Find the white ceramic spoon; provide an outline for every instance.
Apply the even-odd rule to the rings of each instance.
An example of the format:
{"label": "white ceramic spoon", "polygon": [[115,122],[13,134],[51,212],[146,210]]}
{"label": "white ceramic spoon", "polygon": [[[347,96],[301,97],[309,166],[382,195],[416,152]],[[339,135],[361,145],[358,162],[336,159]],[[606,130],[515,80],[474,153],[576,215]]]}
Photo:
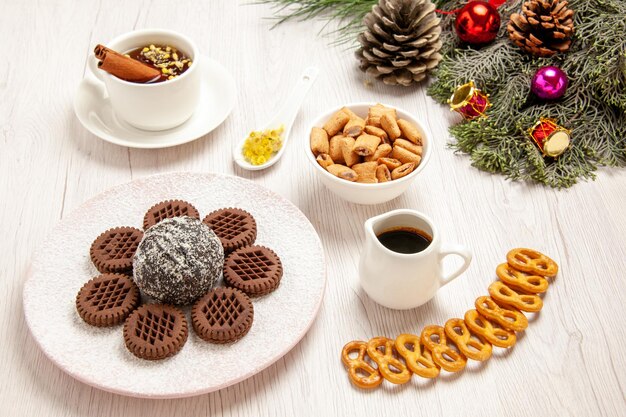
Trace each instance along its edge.
{"label": "white ceramic spoon", "polygon": [[319,72],[318,68],[314,67],[307,67],[300,77],[292,93],[284,103],[281,109],[266,125],[261,131],[278,128],[282,125],[285,127],[281,137],[282,141],[282,145],[278,152],[272,155],[268,161],[260,165],[253,165],[244,159],[242,150],[246,137],[241,140],[233,150],[233,157],[235,162],[241,167],[248,170],[260,170],[271,166],[277,162],[282,156],[287,144],[293,123],[302,103],[311,87],[316,79]]}

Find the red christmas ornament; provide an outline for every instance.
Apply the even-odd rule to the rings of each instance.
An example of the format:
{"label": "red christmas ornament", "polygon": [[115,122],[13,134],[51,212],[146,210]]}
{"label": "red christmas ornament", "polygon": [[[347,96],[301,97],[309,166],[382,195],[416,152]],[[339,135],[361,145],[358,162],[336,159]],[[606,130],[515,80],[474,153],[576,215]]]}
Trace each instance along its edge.
{"label": "red christmas ornament", "polygon": [[502,2],[471,1],[456,13],[455,28],[460,39],[464,42],[474,45],[482,45],[493,41],[497,36],[501,23],[501,19],[496,7],[493,3],[497,4]]}
{"label": "red christmas ornament", "polygon": [[486,117],[486,111],[491,105],[488,98],[488,95],[484,93],[476,87],[473,81],[469,81],[469,82],[456,88],[456,89],[450,99],[448,100],[451,110],[455,111],[462,115],[467,120],[472,120],[481,117]]}
{"label": "red christmas ornament", "polygon": [[544,156],[557,157],[567,150],[570,145],[570,137],[571,131],[557,124],[556,120],[549,118],[545,118],[541,117],[532,127],[528,129],[528,133],[541,151]]}

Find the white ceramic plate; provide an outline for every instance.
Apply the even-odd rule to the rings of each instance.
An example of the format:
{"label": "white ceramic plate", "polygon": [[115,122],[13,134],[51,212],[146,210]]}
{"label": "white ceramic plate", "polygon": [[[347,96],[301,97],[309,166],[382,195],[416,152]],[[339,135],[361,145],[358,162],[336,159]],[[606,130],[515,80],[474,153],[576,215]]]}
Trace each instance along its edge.
{"label": "white ceramic plate", "polygon": [[[46,355],[64,371],[81,381],[107,391],[136,397],[171,398],[197,395],[217,390],[239,382],[261,371],[283,356],[301,340],[312,324],[321,304],[326,281],[324,256],[320,240],[313,227],[301,211],[286,199],[248,180],[224,175],[192,173],[177,173],[153,176],[117,186],[91,199],[65,217],[36,252],[24,288],[23,301],[26,320],[34,338]],[[111,227],[127,225],[141,227],[144,212],[155,203],[166,199],[183,199],[193,204],[203,216],[216,209],[224,207],[238,207],[249,211],[256,219],[258,230],[257,243],[271,248],[280,256],[285,273],[277,290],[267,296],[253,299],[254,321],[249,333],[238,342],[228,345],[209,344],[196,336],[190,325],[188,340],[180,352],[169,359],[152,362],[136,358],[125,347],[121,325],[111,328],[95,328],[82,321],[75,309],[75,297],[82,285],[98,273],[89,258],[89,248],[93,240],[102,232]],[[189,322],[189,306],[185,310]]]}
{"label": "white ceramic plate", "polygon": [[93,75],[87,75],[80,83],[74,98],[74,110],[79,120],[87,130],[106,141],[119,145],[136,148],[161,148],[179,145],[195,140],[209,133],[223,122],[233,109],[236,101],[236,87],[232,75],[219,63],[203,56],[200,61],[202,76],[201,92],[197,109],[188,121],[177,127],[161,131],[147,131],[135,128],[127,123],[116,115],[112,108],[103,83],[97,81]]}

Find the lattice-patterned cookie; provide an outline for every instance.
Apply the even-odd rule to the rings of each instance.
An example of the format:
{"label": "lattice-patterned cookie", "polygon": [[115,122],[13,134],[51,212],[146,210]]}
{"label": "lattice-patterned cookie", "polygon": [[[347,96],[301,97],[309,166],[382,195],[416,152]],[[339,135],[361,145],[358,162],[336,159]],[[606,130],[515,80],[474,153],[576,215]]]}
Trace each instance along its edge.
{"label": "lattice-patterned cookie", "polygon": [[215,211],[207,215],[202,221],[209,226],[220,239],[224,248],[225,253],[229,253],[242,247],[252,245],[256,239],[257,233],[257,227],[256,222],[253,216],[245,210],[234,208],[223,208]]}
{"label": "lattice-patterned cookie", "polygon": [[81,318],[86,322],[91,325],[99,327],[106,327],[121,324],[138,305],[140,301],[139,290],[130,277],[120,274],[102,274],[85,283],[77,295],[76,302],[76,308]]}
{"label": "lattice-patterned cookie", "polygon": [[117,227],[106,231],[97,237],[90,247],[90,256],[92,261],[100,273],[116,273],[130,272],[132,269],[133,258],[139,244],[143,237],[143,232],[137,228],[131,227]]}
{"label": "lattice-patterned cookie", "polygon": [[283,274],[282,263],[274,251],[262,246],[252,246],[239,249],[229,255],[226,259],[224,267],[224,277],[227,284],[240,290],[251,296],[259,296],[267,294],[275,290],[279,284]]}
{"label": "lattice-patterned cookie", "polygon": [[229,343],[238,340],[247,334],[253,322],[254,312],[252,303],[246,294],[235,288],[224,288],[220,287],[212,290],[196,302],[192,309],[192,325],[197,335],[207,341],[214,343]]}
{"label": "lattice-patterned cookie", "polygon": [[126,346],[131,353],[140,358],[150,360],[159,360],[175,355],[184,345],[188,336],[188,326],[184,313],[175,307],[163,304],[144,304],[134,311],[125,322],[123,334]]}
{"label": "lattice-patterned cookie", "polygon": [[148,229],[163,220],[169,218],[186,216],[199,219],[199,212],[195,207],[186,201],[178,200],[168,200],[156,204],[153,206],[144,214],[143,225],[144,230]]}

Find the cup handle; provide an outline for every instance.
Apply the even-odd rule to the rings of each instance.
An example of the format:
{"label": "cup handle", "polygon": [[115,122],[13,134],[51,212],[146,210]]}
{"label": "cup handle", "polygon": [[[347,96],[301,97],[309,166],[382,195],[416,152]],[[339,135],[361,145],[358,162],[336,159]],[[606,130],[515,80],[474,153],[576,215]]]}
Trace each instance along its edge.
{"label": "cup handle", "polygon": [[89,68],[91,72],[99,81],[103,83],[104,82],[103,73],[102,75],[103,70],[100,70],[97,65],[99,61],[98,60],[93,53],[88,56],[87,61],[87,65]]}
{"label": "cup handle", "polygon": [[461,245],[451,244],[444,244],[439,254],[439,262],[442,262],[445,257],[449,255],[456,255],[460,256],[463,260],[463,264],[455,271],[444,277],[440,277],[440,285],[443,286],[447,284],[456,278],[464,272],[468,268],[473,256],[471,252],[465,247]]}

